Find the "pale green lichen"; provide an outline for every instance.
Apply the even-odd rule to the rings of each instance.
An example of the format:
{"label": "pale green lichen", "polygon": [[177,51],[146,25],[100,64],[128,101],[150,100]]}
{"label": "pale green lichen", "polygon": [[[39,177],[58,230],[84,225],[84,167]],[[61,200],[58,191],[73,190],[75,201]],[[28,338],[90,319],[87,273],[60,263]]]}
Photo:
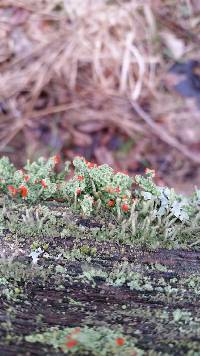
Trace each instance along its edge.
{"label": "pale green lichen", "polygon": [[60,330],[53,328],[43,333],[27,336],[25,337],[26,341],[31,343],[38,342],[43,344],[52,345],[56,350],[61,349],[63,353],[74,355],[83,354],[87,352],[92,356],[121,356],[122,354],[125,356],[130,356],[134,354],[138,356],[143,356],[143,351],[136,347],[134,343],[134,339],[123,335],[122,331],[120,329],[116,330],[112,330],[111,328],[103,327],[99,327],[93,328],[85,326],[86,327],[74,328],[67,328]]}
{"label": "pale green lichen", "polygon": [[[42,203],[50,199],[52,202],[61,199],[64,205],[72,208],[76,212],[80,212],[85,216],[96,214],[108,213],[108,219],[112,219],[113,215],[117,216],[116,224],[118,240],[135,242],[154,248],[161,246],[167,248],[180,246],[184,248],[188,246],[198,248],[200,241],[198,237],[200,229],[199,192],[198,190],[189,198],[176,194],[173,189],[165,187],[159,187],[153,182],[151,173],[133,178],[123,173],[115,173],[112,168],[107,165],[98,166],[79,157],[75,158],[73,162],[74,168],[74,175],[68,180],[70,162],[66,162],[64,169],[61,173],[57,174],[54,169],[57,161],[54,156],[48,160],[41,158],[36,162],[28,163],[23,170],[16,170],[7,158],[0,159],[0,185],[1,191],[11,197],[16,203],[22,200],[29,205],[38,202]],[[11,232],[33,236],[42,233],[41,235],[64,234],[68,228],[64,221],[60,224],[54,212],[50,212],[47,208],[41,206],[35,210],[27,206],[26,211],[22,206],[22,219],[14,214],[7,203],[0,212],[0,234],[5,229],[9,228]],[[139,189],[132,190],[131,186],[135,179]],[[20,187],[24,187],[22,191]]]}
{"label": "pale green lichen", "polygon": [[[25,342],[40,342],[41,352],[45,354],[48,345],[50,352],[68,352],[73,354],[126,355],[126,351],[138,354],[157,355],[176,354],[199,355],[200,316],[199,309],[200,282],[198,258],[194,252],[187,262],[187,253],[182,251],[165,252],[166,259],[162,260],[162,252],[158,251],[154,253],[147,252],[147,248],[183,248],[197,250],[199,246],[200,218],[198,189],[190,198],[186,199],[166,187],[160,188],[155,185],[150,174],[138,180],[138,190],[132,190],[131,186],[133,179],[122,173],[114,173],[112,169],[105,165],[98,167],[78,157],[74,162],[75,166],[75,174],[68,181],[69,162],[59,175],[54,172],[55,161],[41,159],[35,164],[29,163],[25,172],[18,171],[5,159],[0,162],[1,181],[0,214],[0,236],[1,240],[0,253],[0,281],[1,311],[4,321],[1,325],[3,332],[0,338],[0,344],[7,345],[15,343],[23,348]],[[81,325],[81,331],[76,337],[77,344],[70,348],[66,347],[67,337],[74,329],[74,324]],[[19,336],[20,317],[30,312],[30,331],[25,330]],[[14,196],[7,188],[7,184],[12,184],[16,190],[23,182],[28,189],[28,197],[22,197],[20,191]],[[116,343],[116,338],[123,338],[126,342],[119,348]],[[52,324],[58,328],[46,329],[49,316]],[[129,211],[123,211],[122,204],[129,206]],[[108,205],[109,200],[116,203]],[[24,181],[26,175],[31,177]],[[35,176],[39,182],[34,183]],[[124,328],[118,329],[120,323]]]}

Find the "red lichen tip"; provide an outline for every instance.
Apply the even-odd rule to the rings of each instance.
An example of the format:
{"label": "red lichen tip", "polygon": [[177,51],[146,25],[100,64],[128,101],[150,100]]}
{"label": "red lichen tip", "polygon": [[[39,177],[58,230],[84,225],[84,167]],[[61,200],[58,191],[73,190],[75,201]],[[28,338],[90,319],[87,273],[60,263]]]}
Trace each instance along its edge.
{"label": "red lichen tip", "polygon": [[56,154],[56,155],[52,157],[55,165],[60,163],[61,162],[61,158],[59,154]]}
{"label": "red lichen tip", "polygon": [[114,207],[115,203],[115,201],[111,199],[111,200],[108,201],[108,206],[110,207]]}
{"label": "red lichen tip", "polygon": [[79,188],[76,190],[76,194],[79,195],[81,194],[81,189]]}
{"label": "red lichen tip", "polygon": [[25,175],[24,177],[24,181],[27,182],[30,180],[30,176],[29,175]]}
{"label": "red lichen tip", "polygon": [[67,347],[68,348],[70,348],[68,349],[72,348],[78,344],[77,340],[72,339],[65,344]]}
{"label": "red lichen tip", "polygon": [[115,192],[120,193],[120,191],[121,191],[119,187],[117,187],[116,189],[115,187]]}
{"label": "red lichen tip", "polygon": [[125,342],[124,338],[120,338],[120,337],[115,340],[117,346],[122,346],[126,343]]}
{"label": "red lichen tip", "polygon": [[91,169],[95,167],[96,165],[96,164],[91,162],[87,162],[87,167]]}
{"label": "red lichen tip", "polygon": [[81,175],[77,176],[77,180],[81,181],[84,180],[84,176],[79,176]]}
{"label": "red lichen tip", "polygon": [[28,190],[27,187],[23,186],[19,186],[21,187],[19,188],[21,193],[22,198],[26,198],[28,194]]}
{"label": "red lichen tip", "polygon": [[41,182],[42,187],[45,188],[47,187],[47,185],[44,179],[42,179]]}
{"label": "red lichen tip", "polygon": [[128,212],[129,208],[130,207],[126,204],[124,204],[122,205],[122,209],[124,212]]}
{"label": "red lichen tip", "polygon": [[15,196],[17,194],[18,190],[11,185],[7,186],[7,188],[12,195]]}

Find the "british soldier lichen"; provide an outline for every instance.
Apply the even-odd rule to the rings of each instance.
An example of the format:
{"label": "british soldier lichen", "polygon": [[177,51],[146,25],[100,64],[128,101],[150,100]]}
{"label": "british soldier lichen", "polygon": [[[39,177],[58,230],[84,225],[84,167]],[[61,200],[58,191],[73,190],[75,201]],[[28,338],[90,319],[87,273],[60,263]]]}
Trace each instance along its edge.
{"label": "british soldier lichen", "polygon": [[[176,194],[173,189],[158,186],[153,182],[154,171],[150,170],[146,171],[144,176],[139,175],[132,177],[124,173],[116,172],[106,164],[99,165],[89,162],[82,157],[76,157],[72,164],[69,162],[64,163],[63,171],[57,174],[56,166],[61,163],[57,155],[48,159],[40,158],[35,162],[31,163],[28,161],[24,168],[20,170],[16,170],[13,164],[6,157],[0,158],[0,192],[17,203],[25,203],[31,206],[37,203],[58,201],[84,215],[85,216],[90,216],[101,211],[105,211],[112,216],[116,216],[121,225],[123,234],[132,231],[132,236],[141,241],[154,240],[155,248],[161,240],[168,244],[180,235],[185,244],[185,236],[190,235],[191,229],[196,229],[199,223],[199,199],[200,193],[197,189],[191,197],[187,198],[181,195]],[[200,242],[196,236],[193,242],[191,241],[192,246],[197,246]],[[37,222],[36,234],[41,223]],[[136,189],[133,189],[133,183],[136,183]],[[2,226],[4,218],[1,218],[1,226]]]}

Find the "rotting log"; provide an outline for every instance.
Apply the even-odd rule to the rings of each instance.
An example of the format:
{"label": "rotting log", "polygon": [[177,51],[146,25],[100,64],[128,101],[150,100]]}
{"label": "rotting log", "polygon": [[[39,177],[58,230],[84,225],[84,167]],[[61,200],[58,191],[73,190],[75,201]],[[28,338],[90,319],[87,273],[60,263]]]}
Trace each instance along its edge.
{"label": "rotting log", "polygon": [[[122,243],[95,237],[94,231],[102,229],[102,221],[90,218],[86,219],[70,215],[69,220],[74,221],[74,233],[70,235],[69,231],[61,237],[56,235],[37,237],[24,236],[21,240],[17,235],[13,236],[9,235],[8,231],[4,231],[1,237],[0,290],[1,294],[0,305],[0,352],[1,356],[22,355],[62,355],[64,351],[60,348],[56,349],[51,345],[43,343],[30,343],[25,336],[43,332],[52,327],[64,328],[82,327],[86,325],[91,328],[105,326],[114,330],[122,330],[124,337],[132,338],[137,349],[147,355],[200,355],[200,252],[194,251],[161,249],[152,251]],[[76,355],[94,355],[91,351],[77,351]],[[36,254],[30,254],[32,244],[35,243]]]}

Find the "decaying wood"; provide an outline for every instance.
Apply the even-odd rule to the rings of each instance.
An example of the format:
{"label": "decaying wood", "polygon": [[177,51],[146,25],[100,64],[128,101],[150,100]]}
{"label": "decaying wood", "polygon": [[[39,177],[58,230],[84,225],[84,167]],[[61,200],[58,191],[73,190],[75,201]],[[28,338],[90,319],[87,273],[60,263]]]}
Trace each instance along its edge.
{"label": "decaying wood", "polygon": [[[147,251],[118,243],[83,239],[79,236],[62,238],[55,237],[49,239],[49,254],[58,247],[68,253],[75,249],[80,251],[83,246],[87,246],[88,250],[95,248],[95,255],[87,253],[82,259],[71,258],[67,260],[62,257],[56,260],[52,258],[47,259],[42,254],[38,260],[38,265],[33,265],[25,247],[21,247],[12,259],[13,269],[16,264],[27,270],[37,270],[38,266],[43,267],[44,272],[50,266],[62,265],[72,279],[63,281],[64,289],[59,289],[55,281],[58,277],[53,274],[43,283],[40,278],[31,277],[25,281],[21,282],[24,294],[21,299],[7,299],[2,295],[0,302],[0,345],[1,355],[9,356],[14,355],[62,355],[62,350],[56,351],[50,346],[37,343],[31,344],[24,340],[24,336],[55,326],[62,328],[88,325],[94,327],[100,325],[106,325],[117,328],[122,327],[125,333],[137,339],[137,346],[147,355],[154,351],[154,355],[164,354],[177,355],[194,354],[188,352],[200,352],[200,329],[198,325],[200,318],[200,252],[177,250],[167,250]],[[126,265],[128,269],[141,277],[144,283],[141,288],[134,287],[130,289],[127,282],[120,286],[110,283],[98,273],[100,271],[105,271],[111,276],[114,271],[118,272],[121,267]],[[80,278],[83,273],[92,269],[97,271],[92,283]],[[8,242],[4,243],[5,256],[7,251],[7,260],[2,261],[1,266],[9,261],[9,254],[12,255]],[[81,219],[76,224],[86,225],[91,229],[95,228],[95,223]],[[175,314],[179,309],[183,319],[177,320]],[[147,281],[152,285],[152,290],[144,286]],[[192,282],[190,287],[190,277]],[[75,300],[75,304],[70,302]],[[161,288],[159,292],[157,287]],[[188,315],[186,319],[184,315]]]}

